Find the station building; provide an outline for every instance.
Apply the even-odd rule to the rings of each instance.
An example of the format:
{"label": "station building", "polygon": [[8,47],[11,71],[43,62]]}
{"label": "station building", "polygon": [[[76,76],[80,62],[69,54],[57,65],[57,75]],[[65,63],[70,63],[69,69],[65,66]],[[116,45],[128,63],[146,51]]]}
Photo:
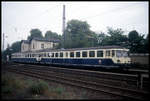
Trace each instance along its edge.
{"label": "station building", "polygon": [[21,43],[21,52],[34,51],[46,49],[52,49],[56,47],[59,43],[59,40],[50,39],[38,38],[33,38],[29,40],[22,40]]}

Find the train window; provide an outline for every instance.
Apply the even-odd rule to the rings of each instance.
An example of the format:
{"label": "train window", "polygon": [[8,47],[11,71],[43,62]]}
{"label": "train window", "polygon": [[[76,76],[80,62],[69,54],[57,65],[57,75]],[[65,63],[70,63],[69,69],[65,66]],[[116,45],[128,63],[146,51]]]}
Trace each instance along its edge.
{"label": "train window", "polygon": [[76,52],[76,57],[80,57],[80,52]]}
{"label": "train window", "polygon": [[47,56],[50,57],[51,55],[51,53],[47,53]]}
{"label": "train window", "polygon": [[44,57],[44,53],[42,53],[41,56]]}
{"label": "train window", "polygon": [[115,50],[112,50],[112,57],[116,56],[115,55]]}
{"label": "train window", "polygon": [[46,53],[44,53],[44,57],[46,57]]}
{"label": "train window", "polygon": [[87,52],[85,51],[82,52],[82,57],[87,57]]}
{"label": "train window", "polygon": [[106,52],[106,56],[110,56],[110,51],[108,49]]}
{"label": "train window", "polygon": [[55,53],[55,57],[58,57],[58,53]]}
{"label": "train window", "polygon": [[116,57],[121,57],[121,50],[116,50]]}
{"label": "train window", "polygon": [[43,54],[41,52],[40,57],[43,57]]}
{"label": "train window", "polygon": [[54,57],[54,53],[50,53],[52,54],[51,57]]}
{"label": "train window", "polygon": [[103,51],[97,51],[97,57],[103,57]]}
{"label": "train window", "polygon": [[90,51],[89,53],[89,57],[95,57],[95,51]]}
{"label": "train window", "polygon": [[32,57],[34,57],[34,54],[32,54]]}
{"label": "train window", "polygon": [[44,44],[41,44],[41,48],[44,49]]}
{"label": "train window", "polygon": [[123,58],[124,57],[128,57],[129,52],[127,51],[122,51]]}
{"label": "train window", "polygon": [[60,57],[63,57],[63,52],[60,52]]}
{"label": "train window", "polygon": [[70,57],[74,57],[74,52],[70,52]]}
{"label": "train window", "polygon": [[68,57],[68,52],[66,52],[66,57]]}

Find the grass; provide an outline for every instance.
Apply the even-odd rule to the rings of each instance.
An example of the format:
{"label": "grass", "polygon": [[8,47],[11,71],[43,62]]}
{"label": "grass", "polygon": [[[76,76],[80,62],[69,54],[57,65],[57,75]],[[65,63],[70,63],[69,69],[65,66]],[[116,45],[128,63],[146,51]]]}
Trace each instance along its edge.
{"label": "grass", "polygon": [[32,94],[43,94],[49,89],[49,85],[44,81],[43,80],[39,80],[39,82],[35,83],[37,82],[33,82],[31,86],[29,88],[29,92]]}
{"label": "grass", "polygon": [[[7,72],[8,73],[2,74],[2,80],[1,84],[2,90],[2,99],[75,99],[77,96],[80,100],[80,98],[84,98],[82,94],[78,96],[72,90],[71,92],[67,90],[66,89],[64,86],[60,85],[58,86],[54,84],[55,85],[49,85],[46,81],[40,80],[29,78],[25,78],[20,75],[19,76],[15,74]],[[73,88],[68,88],[71,89]]]}

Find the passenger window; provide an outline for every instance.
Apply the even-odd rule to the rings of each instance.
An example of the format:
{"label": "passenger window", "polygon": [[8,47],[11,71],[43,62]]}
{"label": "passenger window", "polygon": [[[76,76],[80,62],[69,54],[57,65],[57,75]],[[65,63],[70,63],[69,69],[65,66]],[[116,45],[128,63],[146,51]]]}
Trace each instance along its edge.
{"label": "passenger window", "polygon": [[106,56],[110,56],[110,51],[106,51]]}
{"label": "passenger window", "polygon": [[76,52],[76,57],[80,57],[80,52]]}
{"label": "passenger window", "polygon": [[47,53],[47,57],[50,57],[50,53]]}
{"label": "passenger window", "polygon": [[103,51],[97,51],[97,57],[103,57]]}
{"label": "passenger window", "polygon": [[54,53],[52,53],[51,57],[54,57]]}
{"label": "passenger window", "polygon": [[70,52],[70,57],[74,57],[74,52]]}
{"label": "passenger window", "polygon": [[60,57],[63,57],[63,52],[60,52]]}
{"label": "passenger window", "polygon": [[58,57],[58,53],[55,53],[55,57]]}
{"label": "passenger window", "polygon": [[90,51],[89,53],[89,57],[95,57],[95,51]]}
{"label": "passenger window", "polygon": [[87,57],[87,52],[85,51],[82,52],[82,57]]}
{"label": "passenger window", "polygon": [[115,55],[115,50],[112,50],[112,57],[116,56]]}
{"label": "passenger window", "polygon": [[46,53],[44,53],[44,57],[46,57]]}
{"label": "passenger window", "polygon": [[66,52],[66,57],[68,57],[68,52]]}

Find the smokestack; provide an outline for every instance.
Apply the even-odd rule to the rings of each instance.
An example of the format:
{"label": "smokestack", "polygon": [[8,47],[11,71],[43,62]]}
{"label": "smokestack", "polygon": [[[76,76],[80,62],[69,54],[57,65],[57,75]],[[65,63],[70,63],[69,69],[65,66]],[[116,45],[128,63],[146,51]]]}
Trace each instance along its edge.
{"label": "smokestack", "polygon": [[65,5],[63,5],[63,33],[64,37],[63,40],[64,38],[63,43],[63,48],[65,48],[65,38],[66,40],[65,36],[66,38],[65,33],[65,18],[66,20],[65,15]]}

